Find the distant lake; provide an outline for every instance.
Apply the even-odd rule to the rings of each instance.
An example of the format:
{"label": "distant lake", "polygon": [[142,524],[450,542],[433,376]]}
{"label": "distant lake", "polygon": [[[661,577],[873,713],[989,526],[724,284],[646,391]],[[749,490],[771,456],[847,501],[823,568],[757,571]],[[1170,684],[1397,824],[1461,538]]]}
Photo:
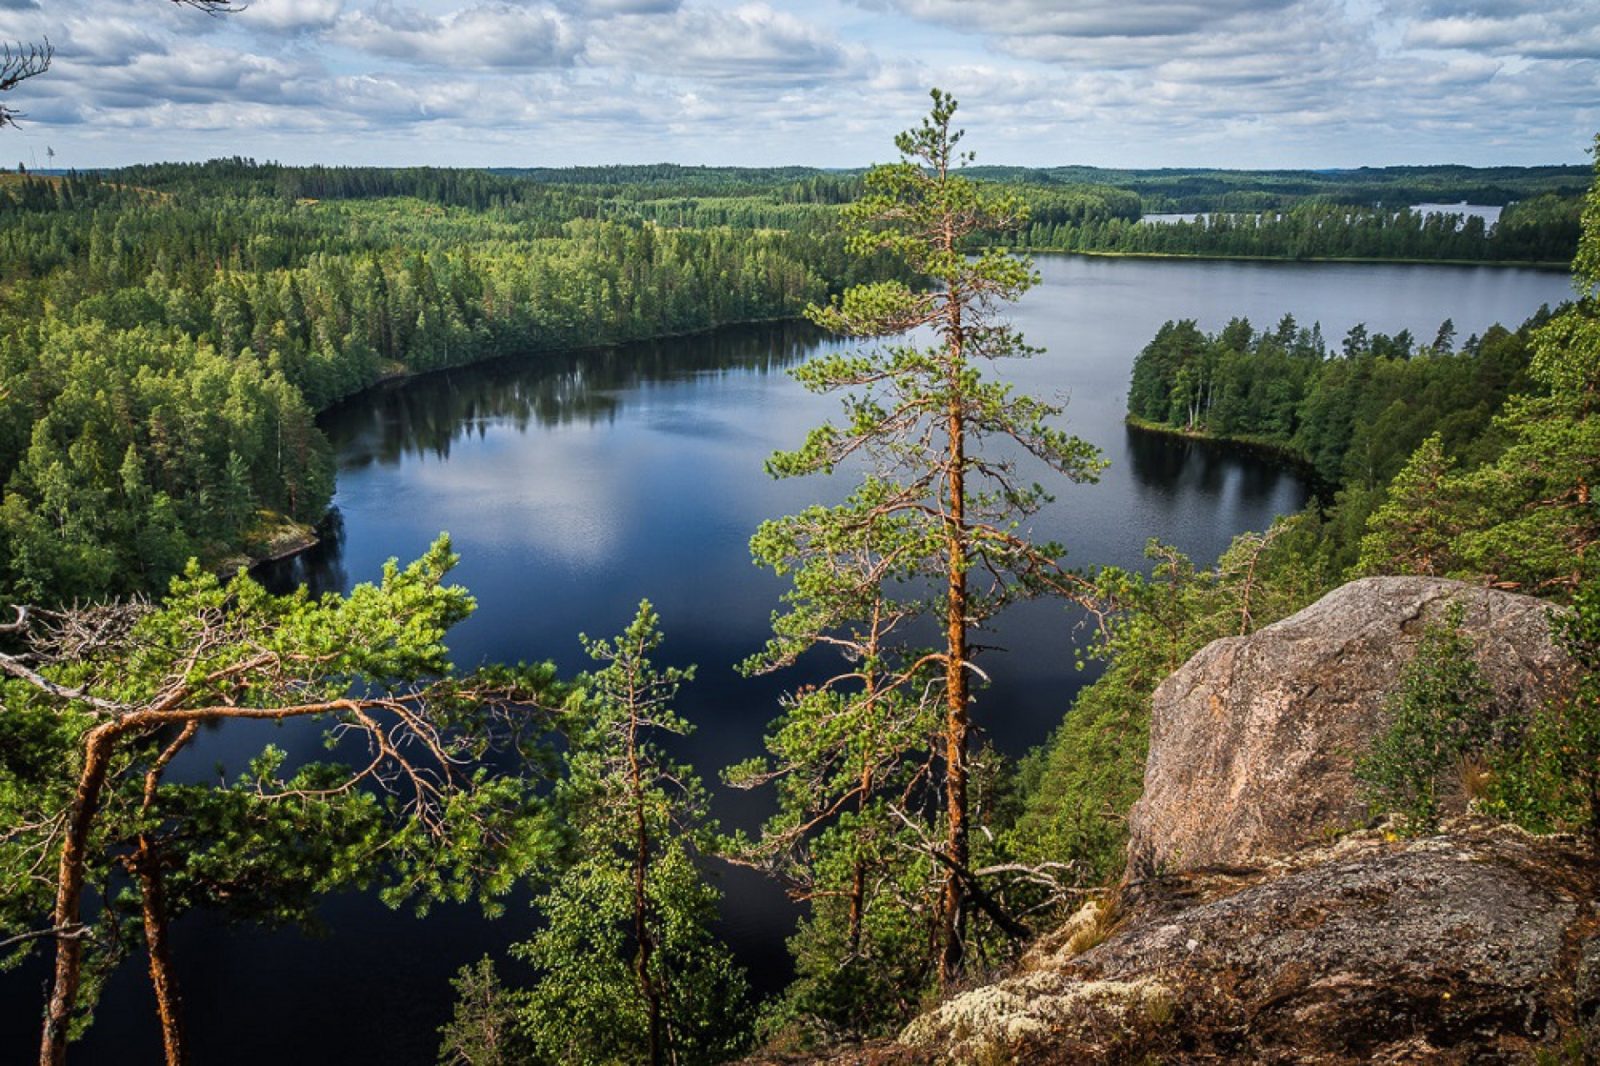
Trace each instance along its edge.
{"label": "distant lake", "polygon": [[[1498,205],[1479,205],[1462,202],[1453,204],[1435,203],[1422,203],[1410,206],[1410,210],[1421,215],[1453,214],[1462,216],[1462,221],[1470,217],[1478,217],[1484,219],[1486,230],[1492,229],[1505,209]],[[1170,224],[1195,221],[1206,217],[1214,212],[1185,212],[1181,213],[1152,213],[1142,215],[1141,221],[1157,224]],[[1232,212],[1218,212],[1225,215]]]}
{"label": "distant lake", "polygon": [[1476,217],[1483,219],[1486,231],[1494,228],[1505,208],[1498,205],[1479,205],[1462,202],[1453,204],[1425,203],[1415,205],[1410,209],[1414,212],[1425,216],[1436,215],[1458,215],[1462,217],[1463,225],[1467,218]]}
{"label": "distant lake", "polygon": [[[414,558],[444,529],[464,559],[454,576],[476,594],[480,610],[450,636],[457,662],[553,658],[568,672],[585,666],[576,634],[611,635],[629,620],[641,596],[656,603],[666,634],[663,661],[700,664],[679,708],[699,729],[679,750],[712,782],[719,768],[757,752],[780,693],[828,664],[822,659],[777,678],[739,679],[730,667],[762,645],[784,584],[750,565],[746,540],[760,521],[842,495],[848,478],[771,481],[761,462],[837,411],[836,400],[806,395],[784,371],[840,343],[793,323],[575,354],[536,354],[372,390],[323,417],[338,456],[337,518],[323,547],[266,573],[272,585],[341,589],[376,578],[386,557]],[[1034,535],[1067,543],[1073,565],[1141,565],[1145,540],[1160,537],[1209,564],[1236,534],[1303,506],[1309,489],[1294,473],[1238,451],[1132,433],[1122,423],[1131,360],[1166,319],[1193,318],[1210,331],[1240,314],[1267,328],[1288,312],[1335,343],[1352,325],[1429,337],[1448,316],[1462,338],[1567,298],[1564,276],[1521,269],[1049,257],[1037,260],[1044,280],[1016,309],[1015,321],[1046,353],[1005,370],[1020,387],[1067,403],[1067,428],[1099,445],[1112,464],[1098,485],[1066,486],[1033,524]],[[341,897],[326,905],[327,938],[222,928],[200,915],[178,924],[175,948],[197,1064],[432,1063],[455,969],[530,933],[532,917],[519,900],[499,922],[484,922],[473,908],[444,907],[422,922],[362,897]],[[980,694],[976,718],[1001,750],[1016,755],[1045,739],[1089,677],[1072,668],[1076,617],[1054,603],[1031,603],[1004,616],[983,664],[995,683]],[[142,959],[133,957],[113,979],[88,1039],[73,1052],[77,1063],[155,1064],[160,1049]],[[789,968],[782,944],[795,915],[774,886],[749,874],[727,875],[726,931],[762,988],[781,984]],[[220,762],[233,774],[268,741],[301,758],[319,753],[313,731],[233,725],[208,734],[180,768],[189,779],[209,779]],[[34,1043],[45,967],[37,964],[5,978],[0,1062],[25,1061]],[[727,825],[757,825],[768,801],[717,793],[717,812]]]}

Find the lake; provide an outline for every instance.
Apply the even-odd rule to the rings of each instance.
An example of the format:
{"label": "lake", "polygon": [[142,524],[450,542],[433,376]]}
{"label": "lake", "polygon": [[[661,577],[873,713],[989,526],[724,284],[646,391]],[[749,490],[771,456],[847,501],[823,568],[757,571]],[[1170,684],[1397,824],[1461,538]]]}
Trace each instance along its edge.
{"label": "lake", "polygon": [[[454,577],[476,593],[480,609],[451,635],[457,662],[551,658],[570,672],[585,666],[576,634],[612,635],[648,596],[663,616],[665,662],[700,664],[679,705],[699,731],[676,749],[712,781],[718,768],[757,752],[781,691],[805,679],[805,671],[746,681],[730,668],[762,644],[783,583],[750,565],[746,541],[759,521],[844,494],[847,478],[773,481],[762,472],[762,460],[838,410],[835,399],[806,395],[784,371],[837,343],[800,324],[747,328],[588,353],[533,355],[374,389],[323,417],[338,454],[337,520],[321,548],[268,571],[270,583],[339,590],[376,577],[385,558],[413,559],[443,529],[464,558]],[[1131,360],[1167,318],[1193,318],[1210,331],[1239,314],[1266,328],[1287,312],[1336,343],[1353,324],[1430,338],[1448,316],[1462,339],[1498,321],[1512,325],[1570,293],[1564,275],[1517,269],[1047,257],[1037,260],[1044,281],[1015,310],[1014,320],[1045,353],[1006,372],[1020,387],[1067,403],[1067,428],[1099,445],[1112,464],[1097,485],[1066,486],[1033,523],[1034,536],[1064,541],[1074,565],[1140,565],[1145,540],[1156,536],[1209,563],[1234,535],[1304,505],[1309,489],[1295,473],[1235,450],[1133,433],[1121,423]],[[327,903],[327,936],[223,928],[199,915],[179,923],[174,943],[196,1063],[430,1063],[451,1002],[446,982],[458,967],[528,934],[532,917],[516,902],[499,922],[484,922],[473,908],[441,907],[423,922],[355,895]],[[1004,616],[983,665],[995,682],[980,694],[975,718],[1001,750],[1016,755],[1045,738],[1091,675],[1073,669],[1074,617],[1056,604],[1030,603]],[[727,875],[726,932],[762,987],[780,984],[788,970],[782,942],[794,917],[775,886],[745,873]],[[141,962],[132,958],[115,977],[76,1062],[157,1063],[160,1044]],[[303,757],[319,754],[313,731],[240,725],[210,732],[178,769],[188,779],[210,778],[219,762],[231,773],[269,741]],[[22,1061],[33,1043],[45,968],[37,964],[5,978],[0,1061]],[[756,825],[766,802],[718,793],[716,810],[726,825]]]}
{"label": "lake", "polygon": [[[1457,228],[1465,224],[1466,218],[1477,217],[1484,221],[1486,231],[1494,228],[1504,210],[1503,206],[1472,204],[1464,201],[1456,203],[1421,203],[1410,206],[1412,213],[1424,216],[1441,215],[1461,215],[1461,221]],[[1191,222],[1209,217],[1214,212],[1167,212],[1142,214],[1140,221],[1158,225]]]}

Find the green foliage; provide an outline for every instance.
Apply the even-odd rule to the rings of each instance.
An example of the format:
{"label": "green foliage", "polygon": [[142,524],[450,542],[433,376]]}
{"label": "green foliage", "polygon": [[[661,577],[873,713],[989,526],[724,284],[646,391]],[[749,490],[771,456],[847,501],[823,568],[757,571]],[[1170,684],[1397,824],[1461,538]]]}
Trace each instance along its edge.
{"label": "green foliage", "polygon": [[438,1059],[439,1066],[523,1066],[533,1058],[525,1036],[518,1028],[518,996],[502,984],[490,958],[484,957],[476,965],[462,967],[451,983],[456,996],[450,1023],[440,1027],[441,1043]]}
{"label": "green foliage", "polygon": [[1383,503],[1369,516],[1356,570],[1364,574],[1407,574],[1438,575],[1456,568],[1449,549],[1451,538],[1460,530],[1460,521],[1444,498],[1444,485],[1454,463],[1444,453],[1440,434],[1429,436],[1390,482]]}
{"label": "green foliage", "polygon": [[[540,975],[522,1000],[522,1025],[538,1061],[580,1064],[648,1062],[649,1019],[637,972],[637,946],[630,934],[634,918],[634,885],[625,864],[603,860],[579,862],[562,872],[558,885],[536,903],[549,925],[513,952],[537,968]],[[665,841],[652,857],[646,887],[654,945],[650,974],[662,986],[664,1039],[674,1060],[690,1064],[722,1061],[735,1055],[747,1040],[749,1020],[747,984],[723,945],[711,935],[718,895],[706,882],[680,839]]]}
{"label": "green foliage", "polygon": [[1331,353],[1317,329],[1302,328],[1288,315],[1272,329],[1259,331],[1245,319],[1235,319],[1215,334],[1203,334],[1192,321],[1166,323],[1135,360],[1130,380],[1127,410],[1136,421],[1268,446],[1305,463],[1326,486],[1368,490],[1383,488],[1427,437],[1437,433],[1444,453],[1462,455],[1483,450],[1494,412],[1514,393],[1534,387],[1528,371],[1550,313],[1542,311],[1513,333],[1496,326],[1456,351],[1448,350],[1454,329],[1441,327],[1435,347],[1419,347],[1406,330],[1392,337],[1353,328],[1338,353]]}
{"label": "green foliage", "polygon": [[655,733],[685,734],[690,728],[670,707],[681,682],[693,675],[691,670],[657,669],[650,659],[662,640],[656,614],[646,601],[627,630],[613,641],[585,641],[586,649],[604,667],[580,682],[582,697],[569,706],[567,769],[556,796],[571,839],[550,887],[535,901],[546,925],[512,952],[535,966],[537,979],[519,998],[520,1027],[538,1060],[563,1063],[710,1062],[730,1057],[746,1040],[749,1020],[745,977],[711,931],[719,895],[696,866],[695,843],[707,837],[703,791],[691,771],[667,758],[654,738]]}
{"label": "green foliage", "polygon": [[1015,823],[1009,826],[1001,849],[1021,861],[1067,863],[1082,884],[1110,884],[1118,878],[1126,859],[1127,833],[1124,816],[1141,794],[1149,739],[1149,697],[1154,685],[1143,683],[1118,663],[1111,664],[1105,674],[1081,691],[1052,736],[1025,756],[1018,768],[1016,787],[1021,798],[1021,809]]}
{"label": "green foliage", "polygon": [[788,945],[795,967],[795,979],[776,1000],[765,1005],[759,1031],[764,1043],[800,1051],[835,1043],[841,1035],[889,1036],[922,1007],[934,988],[935,971],[929,948],[938,935],[937,905],[941,870],[918,848],[922,841],[916,831],[887,818],[880,807],[861,816],[848,813],[813,839],[810,876],[814,884],[847,893],[859,861],[866,860],[866,891],[858,923],[853,923],[848,897],[818,892]]}
{"label": "green foliage", "polygon": [[1570,691],[1539,709],[1516,743],[1497,762],[1491,795],[1493,811],[1537,831],[1583,831],[1593,837],[1600,833],[1600,580],[1591,577],[1576,591],[1571,610],[1556,614],[1553,619],[1557,640],[1572,659],[1574,670]]}
{"label": "green foliage", "polygon": [[1109,567],[1095,576],[1097,596],[1111,609],[1093,651],[1108,664],[1104,673],[1081,692],[1052,737],[1022,760],[1017,773],[1017,813],[1006,827],[999,850],[1007,859],[1029,863],[1058,862],[1071,865],[1077,884],[1107,884],[1119,878],[1126,857],[1126,812],[1141,792],[1148,748],[1149,698],[1158,684],[1201,648],[1217,638],[1244,634],[1296,611],[1317,598],[1331,582],[1331,567],[1314,514],[1279,520],[1266,534],[1240,534],[1212,569],[1197,569],[1186,555],[1153,541],[1146,551],[1154,564],[1149,575]]}
{"label": "green foliage", "polygon": [[1486,761],[1494,731],[1492,693],[1477,667],[1472,641],[1461,630],[1465,612],[1459,604],[1452,604],[1442,622],[1427,625],[1414,655],[1384,707],[1390,725],[1375,740],[1369,753],[1358,759],[1353,770],[1370,805],[1377,811],[1401,813],[1408,832],[1426,832],[1437,827],[1441,790],[1449,788],[1452,774],[1459,784],[1464,765]]}
{"label": "green foliage", "polygon": [[774,873],[811,906],[790,944],[798,979],[768,1014],[764,1030],[803,1044],[818,1029],[873,1034],[902,1021],[931,977],[928,954],[940,878],[902,817],[908,809],[925,823],[936,817],[939,793],[925,773],[939,729],[937,675],[923,648],[907,645],[901,631],[930,609],[927,600],[907,591],[941,545],[926,523],[893,508],[896,486],[870,476],[843,505],[816,508],[764,523],[751,541],[755,560],[792,579],[785,612],[773,615],[774,639],[743,668],[753,674],[787,666],[817,644],[837,648],[849,664],[825,683],[792,693],[766,739],[768,757],[753,759],[724,771],[733,788],[776,787],[779,807],[755,841],[738,836],[725,844],[726,854]]}
{"label": "green foliage", "polygon": [[[106,753],[108,772],[88,801],[93,817],[83,843],[89,937],[79,1025],[86,1024],[99,983],[137,942],[129,921],[148,903],[166,923],[196,908],[261,925],[314,925],[318,903],[329,891],[376,887],[392,905],[476,899],[492,914],[514,882],[548,862],[558,843],[541,792],[547,719],[539,708],[560,698],[549,667],[501,668],[459,677],[450,668],[444,637],[474,606],[469,593],[445,580],[456,558],[442,537],[421,559],[403,569],[391,560],[378,584],[361,584],[347,596],[270,595],[244,575],[225,582],[191,564],[158,608],[112,606],[54,615],[42,612],[41,628],[22,635],[46,682],[36,683],[12,656],[2,664],[15,679],[0,683],[0,810],[15,829],[0,839],[0,938],[48,925],[57,894],[64,824],[82,788],[91,750]],[[326,727],[330,758],[293,765],[271,745],[245,767],[219,768],[215,784],[168,784],[162,774],[205,722],[232,729],[239,720],[311,719]],[[142,876],[158,869],[161,903],[145,897]],[[9,964],[48,939],[13,947]]]}
{"label": "green foliage", "polygon": [[[1592,493],[1600,473],[1600,314],[1594,289],[1600,278],[1600,256],[1593,251],[1600,236],[1600,183],[1598,179],[1585,201],[1583,239],[1573,270],[1578,299],[1519,332],[1530,334],[1527,393],[1507,398],[1478,443],[1426,441],[1389,490],[1389,499],[1371,520],[1361,562],[1364,569],[1407,568],[1426,560],[1432,571],[1486,578],[1500,585],[1559,595],[1576,588],[1591,549],[1600,539],[1600,517]],[[1422,542],[1408,547],[1400,540],[1414,533]],[[1522,375],[1500,375],[1509,385]],[[1453,469],[1452,455],[1466,460]]]}

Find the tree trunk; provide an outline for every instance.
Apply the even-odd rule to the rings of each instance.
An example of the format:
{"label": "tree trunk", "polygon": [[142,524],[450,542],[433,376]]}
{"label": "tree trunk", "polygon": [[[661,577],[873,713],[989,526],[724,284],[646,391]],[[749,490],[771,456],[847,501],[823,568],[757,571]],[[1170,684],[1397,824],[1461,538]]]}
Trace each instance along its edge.
{"label": "tree trunk", "polygon": [[659,1066],[662,1062],[662,1011],[659,993],[651,973],[652,941],[648,925],[647,877],[649,862],[649,838],[644,805],[641,770],[636,743],[637,720],[629,722],[628,753],[630,768],[630,784],[635,803],[634,914],[635,933],[638,946],[637,979],[647,1008],[648,1060],[651,1066]]}
{"label": "tree trunk", "polygon": [[[862,837],[865,831],[865,815],[873,788],[873,762],[875,750],[871,745],[862,754],[862,767],[857,808],[859,820],[857,824],[850,899],[848,943],[852,954],[858,951],[865,906],[865,860],[862,854]],[[877,667],[881,603],[875,602],[873,607],[872,636],[865,659],[867,675],[863,693],[864,706],[871,712],[877,697],[875,674]]]}
{"label": "tree trunk", "polygon": [[166,1066],[183,1066],[187,1061],[187,1047],[184,1038],[181,1000],[171,962],[168,922],[159,852],[148,836],[141,833],[134,862],[141,893],[141,911],[149,961],[149,970],[161,1027]]}
{"label": "tree trunk", "polygon": [[187,1049],[184,1037],[181,1001],[171,960],[168,917],[160,855],[147,821],[155,804],[159,783],[167,766],[198,732],[199,721],[189,721],[159,755],[145,775],[140,813],[147,829],[138,836],[133,869],[140,883],[142,916],[149,959],[149,969],[162,1032],[166,1066],[183,1066],[187,1059]]}
{"label": "tree trunk", "polygon": [[865,814],[872,788],[872,770],[870,760],[863,768],[858,801],[858,814],[862,816],[856,828],[856,843],[853,865],[850,901],[848,943],[852,954],[858,951],[864,914],[865,898],[865,860],[862,854],[862,837],[865,827]]}
{"label": "tree trunk", "polygon": [[[966,573],[968,561],[964,535],[964,428],[959,394],[951,401],[947,422],[949,445],[947,544],[948,585],[946,611],[947,647],[946,670],[946,748],[947,856],[956,867],[968,865],[967,812],[967,768],[965,758],[969,729],[967,650],[968,591]],[[963,886],[953,868],[946,873],[941,902],[941,952],[939,962],[939,984],[946,987],[960,971],[962,958],[961,917],[963,906]],[[959,367],[961,354],[956,350],[954,362]]]}
{"label": "tree trunk", "polygon": [[85,868],[87,843],[107,773],[109,758],[116,732],[110,723],[94,727],[86,736],[84,760],[63,841],[59,865],[54,920],[57,933],[52,994],[47,1007],[40,1048],[40,1066],[63,1066],[66,1060],[68,1029],[79,990],[83,944],[78,932]]}

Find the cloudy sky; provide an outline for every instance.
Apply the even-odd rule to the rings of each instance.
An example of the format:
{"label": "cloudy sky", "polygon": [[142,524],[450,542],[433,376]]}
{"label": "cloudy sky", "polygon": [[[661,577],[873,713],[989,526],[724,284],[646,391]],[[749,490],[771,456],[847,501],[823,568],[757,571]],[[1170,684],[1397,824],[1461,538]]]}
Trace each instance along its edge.
{"label": "cloudy sky", "polygon": [[467,165],[553,165],[626,162],[854,166],[889,157],[891,136],[922,113],[931,84],[954,91],[979,162],[1142,166],[1317,167],[1452,162],[1487,164],[1583,163],[1600,122],[1600,0],[762,0],[252,0],[242,12],[217,18],[163,0],[0,0],[0,39],[51,40],[53,69],[6,94],[6,104],[27,114],[21,129],[0,131],[0,162],[21,161],[79,166],[237,154],[289,162]]}

